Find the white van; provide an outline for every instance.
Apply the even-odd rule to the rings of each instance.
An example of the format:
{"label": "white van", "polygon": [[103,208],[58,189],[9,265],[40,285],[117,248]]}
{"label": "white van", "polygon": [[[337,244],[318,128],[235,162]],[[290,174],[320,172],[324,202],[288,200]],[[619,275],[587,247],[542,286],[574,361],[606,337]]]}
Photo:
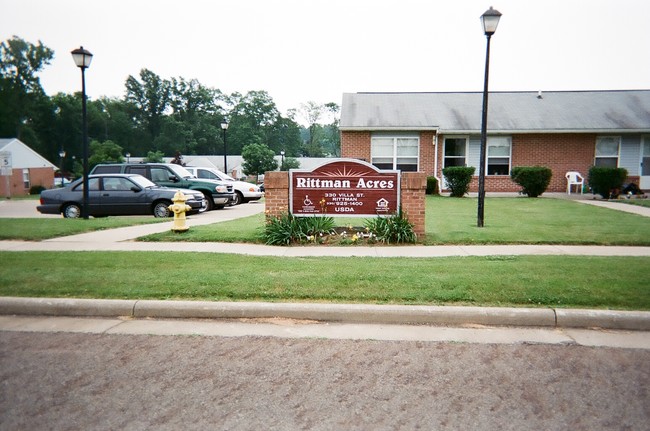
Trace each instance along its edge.
{"label": "white van", "polygon": [[234,198],[230,205],[235,205],[261,199],[264,194],[257,185],[250,183],[236,180],[224,173],[214,168],[184,166],[188,171],[196,177],[202,179],[220,180],[233,186],[234,194]]}

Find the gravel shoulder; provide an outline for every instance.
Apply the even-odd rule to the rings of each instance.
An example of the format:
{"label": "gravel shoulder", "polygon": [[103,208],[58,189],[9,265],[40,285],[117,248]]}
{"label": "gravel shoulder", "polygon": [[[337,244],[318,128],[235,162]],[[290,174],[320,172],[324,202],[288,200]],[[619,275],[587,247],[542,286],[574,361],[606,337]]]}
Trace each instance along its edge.
{"label": "gravel shoulder", "polygon": [[649,422],[650,351],[562,345],[494,345],[408,341],[381,341],[294,339],[263,337],[216,337],[0,332],[0,429],[270,429],[365,429],[382,430],[405,429],[500,430],[543,429],[646,429]]}

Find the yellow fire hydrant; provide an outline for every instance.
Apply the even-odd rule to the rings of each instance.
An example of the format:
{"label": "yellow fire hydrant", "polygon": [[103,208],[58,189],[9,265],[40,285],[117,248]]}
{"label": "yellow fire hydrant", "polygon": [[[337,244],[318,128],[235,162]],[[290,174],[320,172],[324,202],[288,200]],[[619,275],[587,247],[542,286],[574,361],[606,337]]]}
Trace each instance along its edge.
{"label": "yellow fire hydrant", "polygon": [[174,219],[172,229],[172,231],[177,232],[183,232],[189,230],[189,226],[186,225],[186,212],[191,210],[190,206],[185,204],[185,201],[187,201],[187,197],[180,191],[177,191],[172,200],[173,200],[174,204],[169,206],[168,209],[174,213]]}

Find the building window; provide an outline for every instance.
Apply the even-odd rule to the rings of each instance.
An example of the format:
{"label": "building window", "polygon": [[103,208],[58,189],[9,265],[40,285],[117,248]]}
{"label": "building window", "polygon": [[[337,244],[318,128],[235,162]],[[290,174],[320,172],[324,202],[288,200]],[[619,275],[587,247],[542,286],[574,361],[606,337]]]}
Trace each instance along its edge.
{"label": "building window", "polygon": [[444,138],[444,167],[463,166],[467,165],[467,137],[456,137],[452,138]]}
{"label": "building window", "polygon": [[609,167],[614,168],[618,167],[619,154],[620,150],[620,144],[621,138],[613,136],[603,136],[597,137],[596,141],[595,160],[594,165],[600,167]]}
{"label": "building window", "polygon": [[510,137],[487,137],[487,175],[510,175],[511,144],[511,140]]}
{"label": "building window", "polygon": [[417,172],[419,159],[419,138],[415,137],[373,137],[371,140],[371,163],[379,169]]}
{"label": "building window", "polygon": [[30,176],[29,169],[23,169],[22,174],[23,182],[23,186],[25,190],[30,189]]}

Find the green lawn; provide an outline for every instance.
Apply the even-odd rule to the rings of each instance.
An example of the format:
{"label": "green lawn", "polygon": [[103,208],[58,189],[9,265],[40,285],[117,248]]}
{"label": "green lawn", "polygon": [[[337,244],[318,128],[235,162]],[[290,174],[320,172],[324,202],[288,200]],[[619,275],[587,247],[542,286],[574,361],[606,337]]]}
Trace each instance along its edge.
{"label": "green lawn", "polygon": [[476,305],[487,306],[600,308],[650,310],[650,258],[636,257],[505,256],[493,257],[411,258],[289,258],[197,253],[96,252],[0,252],[0,296],[151,299],[298,301],[317,302]]}
{"label": "green lawn", "polygon": [[130,216],[128,217],[115,217],[80,219],[50,218],[45,219],[39,218],[12,218],[0,219],[3,227],[0,231],[0,240],[19,240],[38,241],[58,237],[78,234],[92,231],[110,229],[140,224],[156,223],[165,221],[169,223],[169,220],[163,219],[158,219],[151,216]]}
{"label": "green lawn", "polygon": [[[485,206],[485,228],[476,228],[477,200],[470,198],[428,197],[426,203],[426,238],[419,238],[419,242],[426,245],[457,244],[570,244],[603,245],[650,245],[650,218],[560,199],[500,198],[487,198]],[[187,241],[260,242],[265,217],[260,214],[248,218],[193,228],[185,234],[179,235],[170,232],[152,235],[142,239],[148,241]],[[363,219],[353,218],[336,218],[337,225],[363,226]]]}
{"label": "green lawn", "polygon": [[650,199],[622,199],[614,201],[618,203],[623,203],[625,204],[641,206],[650,208]]}

